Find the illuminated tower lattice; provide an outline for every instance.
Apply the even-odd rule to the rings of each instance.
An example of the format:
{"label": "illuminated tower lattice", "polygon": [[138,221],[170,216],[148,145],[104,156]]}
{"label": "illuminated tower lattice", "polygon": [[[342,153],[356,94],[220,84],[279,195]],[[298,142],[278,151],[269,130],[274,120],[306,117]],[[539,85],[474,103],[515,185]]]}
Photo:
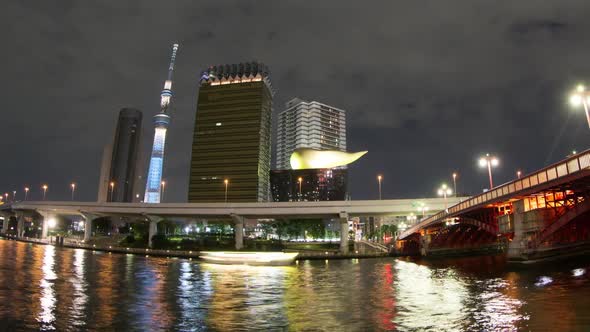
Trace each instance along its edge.
{"label": "illuminated tower lattice", "polygon": [[159,113],[154,116],[155,131],[152,151],[150,161],[144,200],[147,203],[160,203],[162,172],[163,168],[166,133],[171,117],[166,113],[172,96],[172,77],[176,55],[179,45],[175,43],[173,46],[171,60],[169,68],[167,80],[165,81],[164,88],[161,93],[161,108]]}

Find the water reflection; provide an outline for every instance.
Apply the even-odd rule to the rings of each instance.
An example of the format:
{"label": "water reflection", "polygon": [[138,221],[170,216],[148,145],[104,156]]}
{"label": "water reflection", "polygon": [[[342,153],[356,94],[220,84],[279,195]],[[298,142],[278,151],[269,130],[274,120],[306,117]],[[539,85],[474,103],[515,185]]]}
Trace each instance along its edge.
{"label": "water reflection", "polygon": [[393,287],[394,283],[394,269],[392,263],[387,263],[380,268],[381,274],[379,283],[372,295],[378,302],[378,309],[375,310],[374,319],[379,325],[380,329],[387,330],[394,330],[396,327],[395,323],[396,311],[396,294]]}
{"label": "water reflection", "polygon": [[398,312],[395,322],[401,329],[411,330],[438,329],[442,331],[460,330],[462,325],[466,323],[469,317],[469,312],[464,302],[470,295],[464,282],[458,278],[456,271],[452,269],[432,270],[428,267],[398,260],[395,264],[397,281],[396,286]]}
{"label": "water reflection", "polygon": [[189,329],[195,326],[203,326],[206,314],[204,305],[210,292],[205,292],[198,296],[194,296],[196,292],[200,294],[199,289],[210,289],[210,281],[209,273],[203,274],[203,278],[199,278],[198,266],[188,261],[184,261],[180,263],[180,272],[177,296],[180,309],[180,318],[178,323],[179,329]]}
{"label": "water reflection", "polygon": [[523,302],[508,295],[510,293],[509,289],[516,286],[507,281],[497,278],[483,281],[476,281],[477,285],[476,290],[480,294],[475,294],[475,296],[471,301],[474,306],[473,313],[474,321],[471,327],[482,330],[489,331],[518,331],[517,323],[529,318],[525,315],[520,314],[520,310]]}
{"label": "water reflection", "polygon": [[74,249],[74,263],[73,261],[74,268],[74,275],[70,279],[73,289],[73,301],[71,309],[71,323],[73,326],[80,327],[84,325],[86,313],[85,314],[86,305],[88,301],[88,286],[85,277],[85,263],[86,259],[85,255],[86,251],[79,249]]}
{"label": "water reflection", "polygon": [[40,305],[40,311],[37,316],[37,321],[41,323],[41,330],[52,330],[56,328],[53,325],[55,319],[54,311],[56,307],[56,299],[54,287],[54,281],[58,278],[54,270],[55,258],[55,247],[51,246],[46,246],[43,258],[42,273],[42,278],[40,281],[41,292]]}
{"label": "water reflection", "polygon": [[211,273],[212,285],[212,296],[210,300],[210,307],[207,323],[215,330],[234,330],[241,327],[246,322],[260,329],[268,329],[287,326],[287,322],[282,295],[285,291],[285,279],[288,273],[293,271],[294,267],[260,267],[202,264],[203,270]]}
{"label": "water reflection", "polygon": [[[528,330],[581,330],[590,325],[590,278],[587,273],[590,263],[589,259],[569,265],[507,270],[503,263],[496,264],[496,259],[461,259],[414,263],[390,258],[375,259],[320,261],[303,261],[291,267],[255,267],[214,265],[185,260],[98,253],[0,240],[0,329],[19,330],[193,331],[198,330],[227,331],[256,330],[363,331],[383,330],[414,331],[505,331]],[[551,278],[552,282],[541,287],[534,286],[542,277]]]}

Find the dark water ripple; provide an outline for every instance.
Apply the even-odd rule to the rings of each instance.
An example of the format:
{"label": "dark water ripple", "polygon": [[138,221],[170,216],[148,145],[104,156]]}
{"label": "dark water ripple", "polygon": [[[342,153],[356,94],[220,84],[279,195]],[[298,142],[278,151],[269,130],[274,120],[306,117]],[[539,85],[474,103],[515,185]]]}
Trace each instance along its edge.
{"label": "dark water ripple", "polygon": [[272,331],[531,331],[590,331],[590,258],[518,269],[506,266],[502,257],[465,258],[422,262],[391,259],[377,259],[328,261],[305,261],[291,267],[258,267],[210,265],[188,260],[112,254],[73,249],[66,249],[0,240],[0,330],[88,331],[234,331],[249,330]]}

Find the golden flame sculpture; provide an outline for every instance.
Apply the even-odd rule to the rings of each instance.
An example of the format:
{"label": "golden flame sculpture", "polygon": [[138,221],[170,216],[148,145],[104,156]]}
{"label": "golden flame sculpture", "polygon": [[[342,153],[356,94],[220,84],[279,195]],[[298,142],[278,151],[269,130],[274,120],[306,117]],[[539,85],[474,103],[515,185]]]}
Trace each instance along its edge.
{"label": "golden flame sculpture", "polygon": [[355,161],[367,153],[369,151],[364,151],[351,153],[333,150],[319,150],[304,148],[297,149],[291,154],[290,161],[291,168],[295,170],[306,169],[332,168],[349,164]]}

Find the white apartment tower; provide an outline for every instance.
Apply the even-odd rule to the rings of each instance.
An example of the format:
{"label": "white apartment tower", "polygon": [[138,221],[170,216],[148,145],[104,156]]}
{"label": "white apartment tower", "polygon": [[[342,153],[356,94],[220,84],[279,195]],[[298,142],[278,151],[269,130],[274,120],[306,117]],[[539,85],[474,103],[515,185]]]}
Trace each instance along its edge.
{"label": "white apartment tower", "polygon": [[298,98],[294,98],[286,103],[286,109],[279,114],[278,125],[277,158],[276,162],[277,169],[291,169],[290,164],[290,157],[293,151],[298,148],[310,148],[320,150],[331,150],[346,151],[346,118],[345,111],[325,104],[314,101],[308,102]]}

